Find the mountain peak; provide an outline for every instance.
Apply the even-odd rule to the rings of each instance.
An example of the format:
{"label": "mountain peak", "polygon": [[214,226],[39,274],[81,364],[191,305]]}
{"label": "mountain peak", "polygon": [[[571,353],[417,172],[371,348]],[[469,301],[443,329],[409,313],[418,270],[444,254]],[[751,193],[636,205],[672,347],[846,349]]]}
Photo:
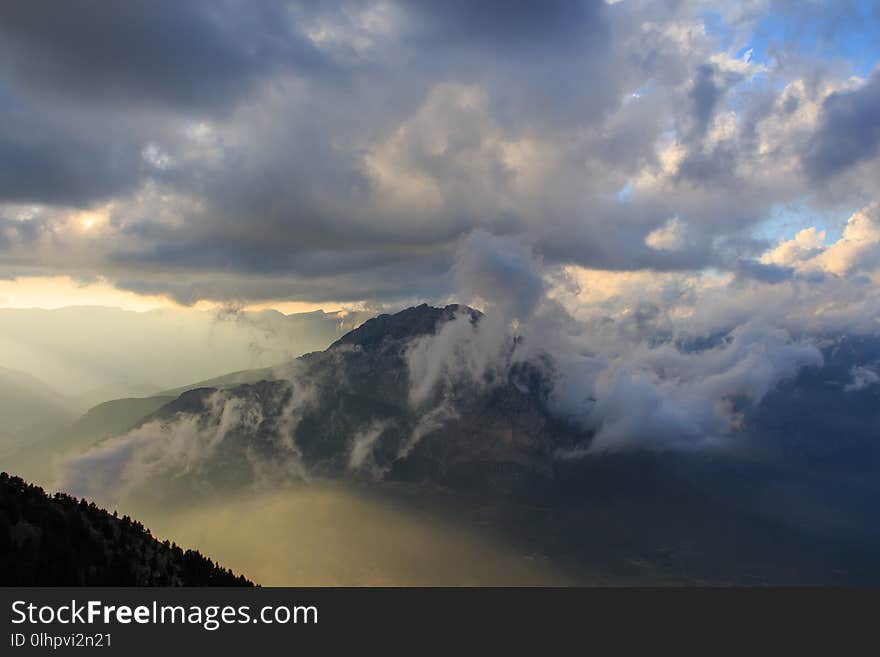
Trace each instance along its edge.
{"label": "mountain peak", "polygon": [[476,321],[483,315],[478,311],[463,304],[451,304],[441,308],[422,304],[418,306],[411,307],[394,314],[382,314],[369,320],[343,336],[331,345],[330,349],[343,345],[359,345],[366,348],[373,347],[387,339],[398,340],[433,334],[440,325],[462,313],[470,315],[472,321]]}

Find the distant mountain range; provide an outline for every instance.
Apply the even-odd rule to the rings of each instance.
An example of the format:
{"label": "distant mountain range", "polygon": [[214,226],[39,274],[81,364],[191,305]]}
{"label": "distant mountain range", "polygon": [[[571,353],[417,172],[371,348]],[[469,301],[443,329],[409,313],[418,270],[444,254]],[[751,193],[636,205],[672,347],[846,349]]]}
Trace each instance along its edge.
{"label": "distant mountain range", "polygon": [[45,383],[26,373],[8,368],[0,367],[0,458],[6,457],[23,447],[50,436],[57,429],[70,423],[77,417],[76,404]]}
{"label": "distant mountain range", "polygon": [[232,309],[205,311],[167,309],[141,312],[101,307],[67,307],[52,310],[0,308],[0,366],[24,372],[45,382],[74,402],[79,413],[94,405],[115,398],[152,396],[190,381],[209,379],[230,371],[262,367],[285,361],[312,350],[324,348],[366,317],[355,314],[314,312],[285,315],[275,311],[243,311]]}
{"label": "distant mountain range", "polygon": [[197,551],[185,550],[167,541],[159,542],[141,523],[126,516],[118,517],[90,503],[59,493],[49,497],[42,489],[4,472],[0,476],[0,583],[7,586],[253,586],[252,582],[225,569]]}

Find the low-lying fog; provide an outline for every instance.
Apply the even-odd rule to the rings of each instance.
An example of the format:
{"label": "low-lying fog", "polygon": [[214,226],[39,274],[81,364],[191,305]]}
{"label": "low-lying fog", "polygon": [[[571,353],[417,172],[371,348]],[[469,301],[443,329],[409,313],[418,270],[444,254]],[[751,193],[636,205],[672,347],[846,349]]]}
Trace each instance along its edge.
{"label": "low-lying fog", "polygon": [[183,547],[195,547],[208,556],[265,586],[560,585],[573,583],[572,578],[540,556],[520,550],[475,525],[434,516],[378,496],[332,484],[316,484],[249,496],[169,513],[165,510],[144,508],[131,511],[162,540],[170,537]]}

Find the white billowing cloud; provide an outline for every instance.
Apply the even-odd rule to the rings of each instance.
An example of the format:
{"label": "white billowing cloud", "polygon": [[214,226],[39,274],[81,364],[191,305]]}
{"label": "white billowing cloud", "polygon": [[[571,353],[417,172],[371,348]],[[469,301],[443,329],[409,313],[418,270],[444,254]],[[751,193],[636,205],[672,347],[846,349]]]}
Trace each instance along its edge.
{"label": "white billowing cloud", "polygon": [[854,213],[849,219],[841,238],[816,258],[816,262],[832,273],[843,275],[858,271],[875,271],[880,265],[880,204],[876,201]]}
{"label": "white billowing cloud", "polygon": [[407,348],[406,357],[411,383],[408,402],[420,412],[420,420],[409,438],[401,448],[397,458],[404,458],[423,437],[458,415],[449,392],[462,382],[479,387],[498,384],[503,378],[487,376],[493,371],[505,373],[516,357],[510,340],[512,328],[527,326],[545,295],[545,285],[530,248],[520,240],[514,238],[494,237],[483,231],[476,231],[461,242],[456,252],[454,272],[456,282],[467,301],[488,310],[479,322],[474,322],[469,312],[462,311],[451,321],[444,323],[435,334],[415,338]]}
{"label": "white billowing cloud", "polygon": [[758,403],[779,382],[793,376],[801,367],[822,365],[822,357],[815,345],[795,343],[785,330],[774,330],[758,322],[738,327],[731,332],[729,341],[716,348],[694,353],[684,353],[669,345],[653,348],[642,348],[628,357],[621,357],[599,376],[596,387],[596,405],[582,421],[596,433],[588,451],[595,452],[634,446],[661,449],[672,447],[690,448],[723,441],[724,437],[739,426],[741,414],[733,409],[737,402]]}
{"label": "white billowing cloud", "polygon": [[855,366],[851,369],[851,382],[844,387],[844,390],[848,392],[859,391],[875,384],[880,383],[880,363],[875,362],[867,365]]}
{"label": "white billowing cloud", "polygon": [[458,417],[458,413],[452,403],[448,400],[443,400],[432,408],[420,412],[417,423],[407,440],[402,444],[397,454],[397,459],[405,459],[421,439],[430,433],[441,428],[448,422]]}
{"label": "white billowing cloud", "polygon": [[762,256],[762,262],[792,267],[802,272],[821,271],[840,276],[866,272],[876,272],[880,264],[880,203],[875,201],[853,213],[849,218],[840,239],[830,245],[826,245],[826,231],[818,231],[814,226],[800,230],[792,240],[784,241]]}
{"label": "white billowing cloud", "polygon": [[483,231],[476,231],[466,238],[457,252],[453,269],[456,283],[462,293],[469,297],[487,302],[501,311],[503,315],[514,320],[526,320],[535,309],[544,293],[544,282],[536,266],[535,257],[527,244],[515,238],[495,237]]}
{"label": "white billowing cloud", "polygon": [[70,457],[61,463],[57,487],[76,495],[98,500],[105,504],[113,504],[165,476],[173,480],[183,477],[209,491],[212,485],[204,470],[220,449],[234,443],[233,449],[241,449],[242,443],[266,432],[260,439],[272,442],[274,457],[268,460],[248,445],[243,455],[252,468],[253,485],[262,486],[285,479],[302,479],[308,476],[301,463],[300,453],[293,439],[294,432],[304,411],[313,402],[313,389],[293,381],[279,389],[274,403],[281,411],[269,427],[259,401],[220,390],[210,393],[201,412],[178,412],[169,418],[151,420],[134,429],[82,453]]}
{"label": "white billowing cloud", "polygon": [[[567,456],[635,447],[654,449],[688,449],[723,444],[740,425],[743,410],[757,403],[780,382],[795,376],[801,368],[822,365],[822,354],[809,337],[793,338],[791,332],[754,312],[724,327],[721,339],[700,350],[677,346],[690,338],[707,337],[682,306],[701,306],[701,293],[726,299],[735,287],[732,281],[711,283],[702,289],[663,286],[649,291],[636,306],[613,311],[616,304],[634,304],[633,298],[606,297],[605,303],[594,300],[592,310],[578,319],[560,304],[559,286],[533,284],[529,289],[538,290],[522,308],[510,301],[526,280],[559,276],[525,251],[522,243],[480,235],[462,242],[457,261],[472,263],[458,271],[461,288],[479,300],[487,314],[476,324],[465,314],[442,326],[436,335],[415,340],[408,353],[411,382],[410,401],[416,406],[431,402],[441,409],[450,402],[443,392],[463,380],[480,385],[496,385],[513,364],[527,362],[543,368],[543,355],[552,357],[553,392],[548,400],[549,410],[593,436],[590,445]],[[575,303],[570,297],[565,304],[571,309]],[[507,272],[505,276],[493,276],[498,270]],[[473,262],[483,257],[482,268]],[[486,377],[488,371],[502,376]]]}
{"label": "white billowing cloud", "polygon": [[685,227],[677,216],[666,221],[663,225],[649,233],[645,239],[645,243],[650,247],[657,250],[666,251],[676,251],[685,247],[687,242]]}
{"label": "white billowing cloud", "polygon": [[411,379],[410,402],[415,408],[427,401],[438,386],[448,387],[463,379],[482,384],[488,371],[504,362],[510,351],[509,337],[512,326],[523,326],[529,322],[545,294],[545,285],[532,252],[526,244],[514,238],[495,237],[478,230],[461,242],[456,254],[454,269],[455,280],[463,296],[476,306],[488,308],[486,314],[478,324],[464,311],[453,321],[443,324],[436,334],[413,340],[406,353]]}
{"label": "white billowing cloud", "polygon": [[721,71],[727,73],[734,73],[746,78],[751,78],[758,74],[767,72],[769,67],[752,59],[754,50],[749,47],[739,58],[730,52],[722,52],[711,56],[710,61]]}
{"label": "white billowing cloud", "polygon": [[761,259],[763,263],[795,267],[804,261],[812,259],[826,248],[826,230],[819,231],[814,226],[798,231],[793,239],[780,242],[776,247],[763,255]]}
{"label": "white billowing cloud", "polygon": [[384,471],[376,465],[373,455],[373,450],[378,440],[389,425],[388,421],[374,421],[370,425],[359,431],[352,436],[348,462],[348,469],[352,471],[365,470],[375,477],[380,478]]}
{"label": "white billowing cloud", "polygon": [[458,318],[443,325],[435,335],[414,339],[407,351],[407,360],[413,384],[409,396],[410,403],[416,408],[427,401],[438,385],[452,385],[462,377],[478,382],[482,381],[484,373],[501,357],[501,342],[509,326],[499,325],[495,322],[497,331],[479,330],[466,313],[462,313]]}

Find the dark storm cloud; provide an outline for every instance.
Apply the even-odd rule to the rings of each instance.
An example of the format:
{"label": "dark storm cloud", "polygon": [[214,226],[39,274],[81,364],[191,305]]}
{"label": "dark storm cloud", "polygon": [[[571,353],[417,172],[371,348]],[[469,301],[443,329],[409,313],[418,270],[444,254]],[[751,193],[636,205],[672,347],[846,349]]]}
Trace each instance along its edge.
{"label": "dark storm cloud", "polygon": [[23,221],[14,217],[5,216],[0,213],[0,250],[23,245],[27,246],[33,243],[46,231],[47,227],[43,222],[39,220]]}
{"label": "dark storm cloud", "polygon": [[110,197],[127,195],[148,179],[192,178],[196,171],[163,172],[146,166],[142,153],[154,138],[167,138],[175,116],[200,117],[224,113],[265,78],[287,72],[305,75],[320,72],[325,80],[333,79],[324,61],[300,31],[299,21],[307,12],[294,13],[286,3],[269,1],[178,2],[137,0],[126,2],[74,0],[62,3],[13,0],[0,5],[0,201],[63,204],[82,207]]}
{"label": "dark storm cloud", "polygon": [[398,3],[405,9],[412,11],[412,27],[414,35],[431,40],[444,47],[452,43],[464,43],[483,48],[521,49],[546,48],[548,41],[554,41],[558,45],[593,38],[603,39],[604,22],[603,11],[605,4],[602,0],[552,0],[541,2],[530,0],[492,0],[476,3],[465,0],[449,0],[445,2],[434,2],[429,0]]}
{"label": "dark storm cloud", "polygon": [[604,206],[597,218],[596,225],[577,230],[576,226],[562,224],[551,232],[543,233],[538,249],[548,262],[574,263],[587,267],[611,270],[652,269],[660,271],[693,270],[707,266],[713,261],[706,242],[693,232],[689,236],[689,242],[671,250],[659,250],[651,247],[644,241],[654,226],[660,225],[670,216],[657,209],[636,204],[632,207]]}
{"label": "dark storm cloud", "polygon": [[[125,223],[122,231],[137,243],[112,251],[114,265],[233,271],[248,275],[287,275],[312,280],[362,271],[367,279],[381,264],[410,270],[406,285],[373,283],[377,292],[409,293],[416,279],[424,286],[450,265],[456,240],[481,224],[524,227],[521,219],[507,209],[476,217],[467,205],[468,187],[485,182],[461,175],[460,166],[479,153],[481,117],[463,100],[460,108],[452,91],[450,108],[442,98],[429,111],[440,122],[446,144],[443,153],[426,153],[419,142],[434,125],[415,130],[403,156],[450,192],[441,215],[425,216],[425,209],[402,210],[386,204],[363,164],[365,134],[379,141],[391,137],[399,123],[430,103],[429,83],[449,77],[490,89],[486,121],[505,119],[519,124],[552,120],[555,129],[565,129],[565,113],[579,123],[616,100],[603,86],[609,80],[601,60],[587,56],[609,40],[600,2],[583,3],[521,3],[507,8],[487,5],[401,4],[401,33],[376,46],[392,52],[405,49],[406,70],[376,54],[388,74],[351,65],[362,78],[356,86],[357,110],[352,105],[352,97],[334,89],[306,87],[306,93],[291,100],[281,91],[267,104],[252,106],[246,98],[230,119],[231,133],[242,146],[226,149],[222,163],[150,173],[154,179],[162,178],[180,194],[189,195],[195,186],[205,209],[185,213],[185,222],[163,225],[147,212]],[[502,163],[493,161],[490,184],[501,190],[511,181]],[[365,286],[345,283],[344,289],[316,294],[347,298]],[[323,20],[336,20],[340,17],[325,6],[314,13]],[[588,77],[591,84],[571,84],[575,72]],[[537,107],[553,98],[560,111]],[[418,271],[425,260],[432,264],[428,276]],[[460,112],[460,120],[445,118],[445,112]],[[551,66],[561,69],[553,75],[541,74]],[[351,15],[341,25],[350,29]],[[327,58],[337,55],[330,46]]]}
{"label": "dark storm cloud", "polygon": [[311,70],[321,65],[320,59],[308,43],[291,28],[293,24],[284,3],[259,0],[255,2],[193,0],[183,3],[172,0],[88,1],[12,0],[0,4],[0,51],[20,84],[33,90],[125,104],[149,102],[212,113],[252,90],[252,84],[265,74],[289,65]]}
{"label": "dark storm cloud", "polygon": [[730,187],[738,185],[735,173],[735,169],[741,154],[732,143],[727,142],[718,144],[708,152],[704,150],[696,150],[688,154],[679,167],[678,178],[699,185],[709,185],[724,184]]}
{"label": "dark storm cloud", "polygon": [[[679,167],[677,179],[696,185],[723,185],[729,188],[738,185],[735,173],[737,163],[744,157],[743,151],[752,146],[747,140],[750,135],[744,131],[743,138],[737,141],[725,140],[715,144],[711,149],[704,148],[704,141],[717,114],[724,109],[728,92],[742,79],[742,75],[720,72],[715,65],[702,64],[698,68],[687,97],[690,102],[690,114],[682,113],[680,130],[688,147],[688,152]],[[771,108],[763,107],[764,113]],[[747,128],[754,127],[744,122]],[[759,105],[763,98],[758,97]]]}
{"label": "dark storm cloud", "polygon": [[257,275],[288,274],[309,277],[350,274],[388,268],[393,263],[402,264],[406,263],[427,262],[435,263],[442,252],[439,248],[427,254],[414,253],[407,245],[371,245],[367,248],[350,247],[345,250],[339,247],[322,249],[314,245],[299,247],[292,243],[287,249],[270,250],[265,243],[254,243],[235,249],[230,241],[211,243],[203,239],[192,243],[175,243],[170,240],[159,241],[157,247],[143,252],[117,252],[110,259],[121,265],[131,264],[172,268],[178,265],[184,269],[205,270],[223,270]]}
{"label": "dark storm cloud", "polygon": [[854,91],[833,93],[824,103],[819,127],[809,143],[803,158],[806,169],[813,178],[821,179],[836,175],[859,163],[877,156],[880,151],[880,72],[875,71],[867,83]]}
{"label": "dark storm cloud", "polygon": [[709,65],[703,65],[698,68],[693,87],[688,94],[693,105],[693,112],[696,134],[700,137],[704,136],[717,107],[723,96],[724,90],[715,83],[715,68]]}
{"label": "dark storm cloud", "polygon": [[25,203],[63,203],[77,205],[90,201],[131,191],[136,185],[142,166],[140,146],[127,139],[109,143],[98,136],[90,135],[85,131],[74,131],[56,118],[27,102],[18,102],[2,92],[0,86],[0,200]]}
{"label": "dark storm cloud", "polygon": [[[768,83],[752,82],[759,68],[704,27],[704,10],[698,3],[586,0],[483,2],[254,2],[226,1],[0,2],[0,202],[43,204],[40,227],[10,224],[2,248],[39,241],[39,265],[51,271],[101,274],[131,289],[169,293],[180,300],[291,297],[340,300],[403,298],[447,294],[456,245],[478,230],[524,240],[551,266],[570,264],[612,269],[698,270],[710,266],[742,275],[738,261],[761,256],[756,248],[731,257],[723,245],[746,239],[775,206],[809,192],[801,173],[786,172],[813,128],[799,116],[821,101],[819,89],[840,88],[840,79],[795,52],[788,53],[781,73],[760,69]],[[82,231],[66,217],[73,210],[97,209],[110,214],[96,231]],[[719,8],[732,30],[744,30],[764,9]],[[840,123],[827,118],[811,143],[832,143]],[[870,118],[870,97],[834,116]],[[878,146],[869,137],[847,161],[867,156]],[[805,84],[787,90],[788,74],[804,77]],[[23,265],[28,254],[19,248],[15,262]],[[829,148],[814,146],[824,162]],[[0,267],[12,260],[0,252]]]}
{"label": "dark storm cloud", "polygon": [[306,271],[301,274],[285,271],[283,276],[266,276],[238,271],[216,273],[197,268],[176,267],[154,271],[144,267],[135,275],[115,279],[117,287],[142,294],[167,294],[180,304],[191,305],[203,299],[219,299],[238,302],[291,299],[295,301],[328,302],[371,300],[390,300],[399,303],[416,303],[426,298],[443,299],[452,287],[449,266],[452,258],[433,256],[421,259],[398,256],[362,269],[327,268],[323,271]]}
{"label": "dark storm cloud", "polygon": [[[454,242],[480,225],[526,228],[523,218],[507,209],[491,209],[480,217],[469,205],[470,188],[483,182],[458,170],[473,155],[479,157],[480,125],[470,125],[474,111],[462,106],[460,121],[438,127],[448,144],[443,154],[423,153],[415,129],[407,157],[442,188],[447,200],[434,216],[387,204],[362,164],[370,143],[390,138],[399,123],[427,104],[431,87],[446,80],[487,90],[487,120],[512,131],[540,129],[556,132],[594,121],[617,102],[619,82],[602,56],[611,43],[604,1],[581,2],[447,3],[397,3],[391,33],[379,33],[365,55],[358,51],[363,11],[373,10],[373,5],[325,3],[68,3],[59,8],[42,2],[11,2],[0,8],[0,45],[7,63],[0,71],[16,96],[7,103],[54,109],[53,114],[20,112],[4,125],[0,151],[12,164],[0,180],[0,200],[85,206],[114,195],[123,197],[149,180],[187,202],[162,214],[155,204],[123,211],[112,220],[122,243],[108,244],[111,266],[233,271],[248,275],[334,276],[373,269],[376,263],[415,267],[420,260],[450,264]],[[219,113],[218,159],[206,161],[174,126],[174,115],[197,117]],[[510,184],[511,174],[493,152],[490,167],[497,194]],[[160,169],[147,163],[143,150],[157,141],[168,154],[168,165]],[[352,86],[343,92],[325,84],[335,76],[349,75]],[[305,81],[293,96],[282,80],[290,71]],[[282,81],[268,87],[269,103],[257,85],[261,80]],[[103,132],[89,124],[112,118],[113,128]],[[447,110],[442,99],[432,111],[440,121]]]}
{"label": "dark storm cloud", "polygon": [[418,0],[398,3],[403,15],[401,41],[425,54],[421,64],[432,77],[450,77],[479,83],[492,90],[493,112],[498,119],[513,124],[570,125],[590,122],[614,105],[621,80],[616,77],[608,56],[613,44],[605,0],[554,0],[539,2],[532,0],[492,0],[485,2]]}
{"label": "dark storm cloud", "polygon": [[738,262],[735,270],[737,275],[740,279],[753,280],[768,284],[778,284],[790,280],[794,274],[794,270],[789,267],[784,267],[772,264],[764,264],[759,262],[746,260],[742,260]]}

